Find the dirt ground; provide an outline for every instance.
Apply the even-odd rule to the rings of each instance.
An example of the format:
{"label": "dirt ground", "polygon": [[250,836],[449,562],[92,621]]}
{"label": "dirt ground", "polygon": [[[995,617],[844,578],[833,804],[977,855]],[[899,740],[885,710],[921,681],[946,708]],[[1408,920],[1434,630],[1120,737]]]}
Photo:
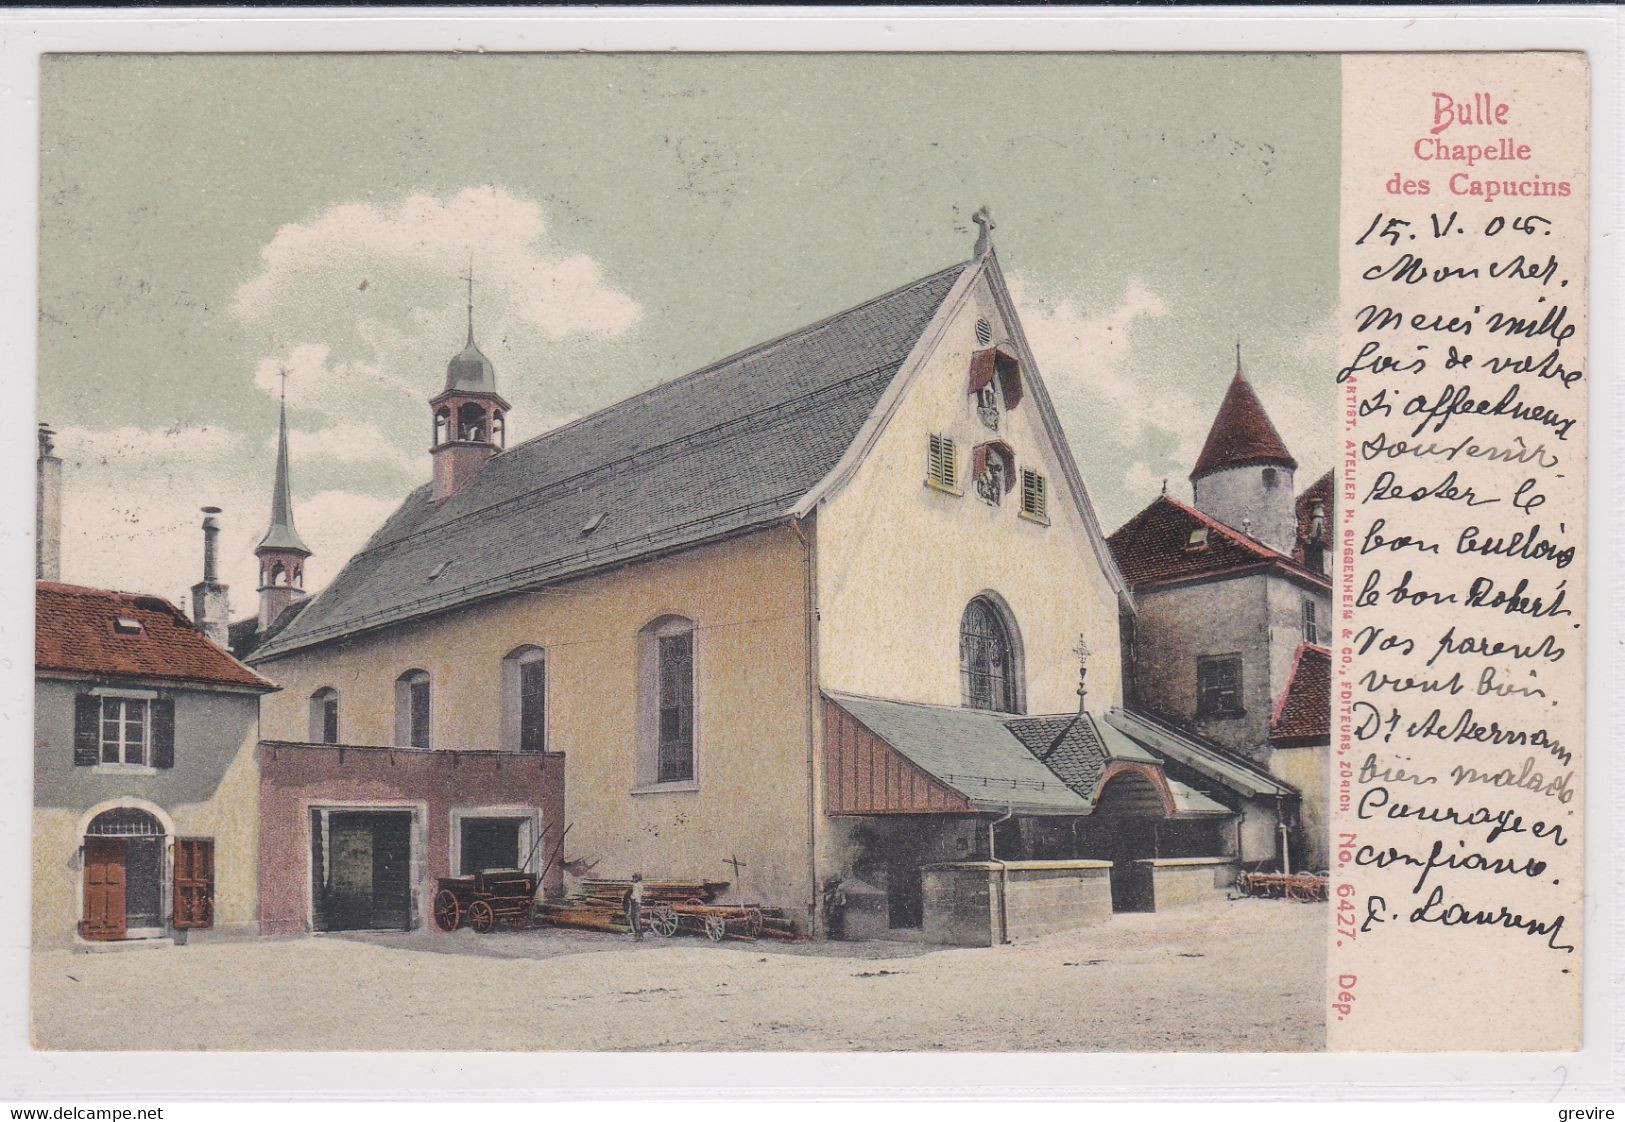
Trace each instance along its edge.
{"label": "dirt ground", "polygon": [[[1116,916],[1101,926],[1007,947],[947,949],[889,943],[796,944],[649,940],[558,930],[491,934],[422,932],[267,939],[104,951],[58,950],[33,955],[34,1043],[43,1050],[107,1049],[129,1039],[159,1050],[421,1050],[836,1050],[1295,1051],[1319,1049],[1323,1040],[1324,906],[1239,899],[1151,914]],[[142,1030],[129,1035],[133,1011]]]}

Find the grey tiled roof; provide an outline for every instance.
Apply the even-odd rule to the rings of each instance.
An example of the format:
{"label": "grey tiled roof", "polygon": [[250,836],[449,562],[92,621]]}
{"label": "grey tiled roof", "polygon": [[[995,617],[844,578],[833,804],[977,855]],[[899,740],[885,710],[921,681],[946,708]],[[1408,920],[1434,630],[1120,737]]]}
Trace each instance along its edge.
{"label": "grey tiled roof", "polygon": [[768,524],[778,519],[838,463],[967,264],[961,263],[811,326],[738,354],[523,443],[493,458],[470,488],[436,505],[427,484],[414,492],[325,590],[287,628],[260,645],[255,661],[386,625]]}
{"label": "grey tiled roof", "polygon": [[1072,714],[1008,720],[1006,726],[1027,748],[1030,752],[1085,798],[1091,798],[1105,772],[1107,764],[1114,759],[1156,763],[1156,759],[1137,744],[1091,717]]}
{"label": "grey tiled roof", "polygon": [[943,783],[964,795],[978,809],[1001,810],[1007,808],[1029,813],[1088,814],[1092,805],[1042,764],[1006,726],[1010,716],[989,711],[911,703],[830,693],[829,697],[899,753]]}

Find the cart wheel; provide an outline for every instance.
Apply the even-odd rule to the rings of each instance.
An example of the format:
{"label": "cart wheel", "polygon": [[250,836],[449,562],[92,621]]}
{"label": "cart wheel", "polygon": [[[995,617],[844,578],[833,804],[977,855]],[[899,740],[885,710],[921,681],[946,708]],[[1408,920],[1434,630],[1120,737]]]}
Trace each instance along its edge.
{"label": "cart wheel", "polygon": [[674,936],[678,929],[678,919],[676,913],[668,908],[660,908],[651,911],[648,917],[648,927],[651,933],[661,937],[666,938]]}
{"label": "cart wheel", "polygon": [[488,934],[493,930],[496,924],[496,916],[489,902],[482,900],[477,900],[468,908],[468,921],[473,930],[480,934]]}
{"label": "cart wheel", "polygon": [[706,916],[704,920],[704,929],[707,936],[712,942],[719,942],[723,940],[726,934],[726,920],[719,916]]}
{"label": "cart wheel", "polygon": [[443,889],[435,897],[433,908],[433,917],[437,926],[444,932],[453,932],[460,926],[463,916],[456,895],[448,889]]}

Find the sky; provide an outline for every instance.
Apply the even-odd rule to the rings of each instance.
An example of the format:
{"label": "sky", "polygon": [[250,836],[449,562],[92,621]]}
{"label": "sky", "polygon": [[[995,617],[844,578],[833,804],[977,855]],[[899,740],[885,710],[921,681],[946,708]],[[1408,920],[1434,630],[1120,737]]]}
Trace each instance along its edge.
{"label": "sky", "polygon": [[181,598],[201,576],[200,506],[223,507],[222,570],[239,617],[254,610],[254,547],[268,523],[281,370],[286,367],[295,521],[313,551],[306,586],[319,590],[429,471],[430,398],[465,338],[465,272],[474,262],[476,335],[510,404],[510,444],[970,257],[979,205],[993,211],[996,247],[1041,371],[1104,526],[1114,529],[1161,491],[1189,500],[1188,474],[1233,370],[1236,352],[1309,483],[1332,464],[1340,104],[1336,56],[1162,55],[48,55],[43,68],[38,418],[53,425],[64,464],[63,580]]}

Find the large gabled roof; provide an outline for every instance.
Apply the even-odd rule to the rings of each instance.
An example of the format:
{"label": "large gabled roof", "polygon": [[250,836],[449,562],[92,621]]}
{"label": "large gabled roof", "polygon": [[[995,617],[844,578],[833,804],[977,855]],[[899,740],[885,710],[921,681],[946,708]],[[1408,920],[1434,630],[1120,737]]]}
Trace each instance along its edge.
{"label": "large gabled roof", "polygon": [[160,597],[43,581],[36,583],[36,673],[42,676],[62,676],[101,680],[128,679],[243,688],[266,691],[276,688],[211,642],[174,605]]}
{"label": "large gabled roof", "polygon": [[414,491],[321,595],[253,654],[256,662],[360,632],[770,524],[781,518],[840,461],[945,298],[971,263],[960,263],[776,340],[751,348],[495,455],[469,488],[436,505],[427,484]]}

